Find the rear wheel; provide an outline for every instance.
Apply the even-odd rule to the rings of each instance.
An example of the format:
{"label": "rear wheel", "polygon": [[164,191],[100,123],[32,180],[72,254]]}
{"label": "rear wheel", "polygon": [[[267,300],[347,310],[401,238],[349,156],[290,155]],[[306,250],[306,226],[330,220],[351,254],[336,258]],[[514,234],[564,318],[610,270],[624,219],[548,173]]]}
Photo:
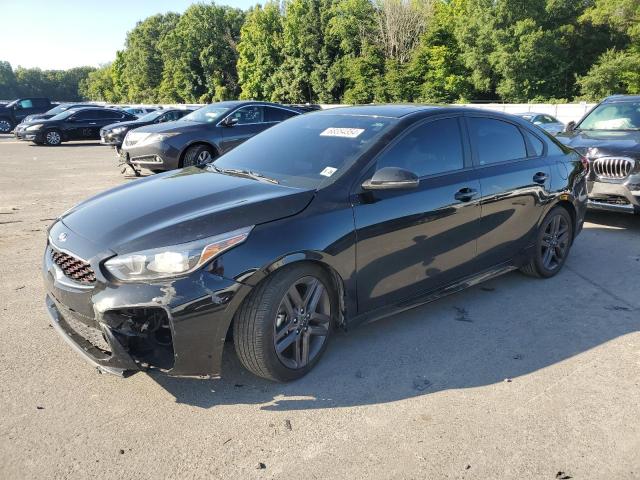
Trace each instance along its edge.
{"label": "rear wheel", "polygon": [[204,165],[212,161],[216,157],[213,151],[210,146],[204,145],[196,145],[189,148],[185,153],[182,166],[184,167]]}
{"label": "rear wheel", "polygon": [[332,287],[331,279],[321,267],[308,264],[301,264],[285,268],[264,281],[245,300],[235,317],[233,334],[236,351],[243,365],[251,372],[266,379],[283,382],[297,379],[308,373],[319,360],[328,343],[332,328],[333,317],[337,311],[336,297]]}
{"label": "rear wheel", "polygon": [[562,207],[555,207],[548,214],[543,221],[538,233],[536,241],[535,252],[529,263],[520,269],[527,275],[544,278],[548,278],[554,276],[562,269],[570,250],[573,237],[573,225],[571,217],[567,210]]}
{"label": "rear wheel", "polygon": [[46,132],[44,136],[44,144],[50,146],[59,146],[62,142],[62,137],[60,131],[55,129],[53,129]]}

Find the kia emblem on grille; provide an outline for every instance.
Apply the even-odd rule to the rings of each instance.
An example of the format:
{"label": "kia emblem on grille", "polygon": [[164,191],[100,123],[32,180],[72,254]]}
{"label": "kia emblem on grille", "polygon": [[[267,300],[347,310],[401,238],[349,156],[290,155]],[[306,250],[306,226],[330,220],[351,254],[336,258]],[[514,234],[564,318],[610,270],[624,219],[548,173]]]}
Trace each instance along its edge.
{"label": "kia emblem on grille", "polygon": [[67,233],[63,232],[58,236],[58,240],[61,242],[65,242],[66,241],[68,237]]}

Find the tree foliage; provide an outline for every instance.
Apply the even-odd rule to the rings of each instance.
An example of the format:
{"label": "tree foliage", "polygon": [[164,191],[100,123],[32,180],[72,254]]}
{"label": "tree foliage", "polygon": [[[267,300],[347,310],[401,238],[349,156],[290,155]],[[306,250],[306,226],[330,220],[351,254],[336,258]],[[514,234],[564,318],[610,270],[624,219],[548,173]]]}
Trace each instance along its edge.
{"label": "tree foliage", "polygon": [[631,93],[640,92],[640,0],[269,0],[246,11],[210,3],[196,3],[181,14],[154,15],[141,21],[128,33],[124,47],[110,64],[96,70],[83,68],[60,72],[12,68],[0,61],[0,96],[10,98],[24,92],[71,100],[81,97],[112,102],[206,102],[239,97],[287,102],[365,103],[374,102],[453,102],[480,100],[519,102],[532,101],[560,101],[581,98],[595,100],[609,93]]}

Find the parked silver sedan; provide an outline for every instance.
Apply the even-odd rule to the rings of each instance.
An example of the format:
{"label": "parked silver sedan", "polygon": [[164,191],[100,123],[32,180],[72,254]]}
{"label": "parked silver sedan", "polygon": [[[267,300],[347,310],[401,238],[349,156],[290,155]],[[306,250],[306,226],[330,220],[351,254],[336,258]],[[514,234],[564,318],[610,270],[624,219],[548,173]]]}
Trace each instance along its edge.
{"label": "parked silver sedan", "polygon": [[516,113],[515,115],[522,118],[527,121],[536,125],[553,135],[556,135],[561,132],[564,131],[565,125],[554,117],[548,114],[542,113],[528,112],[523,113]]}

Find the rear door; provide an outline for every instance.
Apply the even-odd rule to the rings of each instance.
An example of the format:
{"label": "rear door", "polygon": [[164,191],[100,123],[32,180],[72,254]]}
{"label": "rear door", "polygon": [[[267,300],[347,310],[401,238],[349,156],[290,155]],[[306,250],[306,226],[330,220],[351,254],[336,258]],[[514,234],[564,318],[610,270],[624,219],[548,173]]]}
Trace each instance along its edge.
{"label": "rear door", "polygon": [[542,150],[533,146],[529,138],[532,134],[507,120],[475,113],[468,114],[466,119],[474,161],[481,187],[481,210],[480,229],[482,233],[478,240],[478,269],[484,269],[512,259],[521,251],[533,243],[537,224],[550,197],[551,170]]}
{"label": "rear door", "polygon": [[92,127],[92,123],[95,123],[93,109],[83,109],[74,113],[64,122],[63,129],[65,131],[65,135],[68,140],[80,140],[88,138],[90,135]]}
{"label": "rear door", "polygon": [[263,105],[248,105],[240,108],[227,116],[238,120],[233,126],[221,126],[222,130],[222,139],[221,146],[223,152],[229,151],[249,138],[269,127],[271,124],[265,122],[265,114]]}
{"label": "rear door", "polygon": [[106,126],[111,124],[120,122],[124,120],[125,115],[121,112],[116,111],[107,109],[96,109],[93,113],[94,118],[90,125],[90,131],[88,132],[91,138],[99,139],[99,133],[100,129]]}
{"label": "rear door", "polygon": [[420,177],[420,185],[416,189],[363,191],[358,183],[352,198],[357,239],[357,285],[359,312],[365,312],[439,288],[457,279],[473,273],[480,209],[478,201],[480,183],[474,176],[467,146],[463,135],[461,118],[454,116],[427,120],[410,129],[381,153],[367,173],[368,179],[376,171],[385,167],[399,167],[412,171]]}

